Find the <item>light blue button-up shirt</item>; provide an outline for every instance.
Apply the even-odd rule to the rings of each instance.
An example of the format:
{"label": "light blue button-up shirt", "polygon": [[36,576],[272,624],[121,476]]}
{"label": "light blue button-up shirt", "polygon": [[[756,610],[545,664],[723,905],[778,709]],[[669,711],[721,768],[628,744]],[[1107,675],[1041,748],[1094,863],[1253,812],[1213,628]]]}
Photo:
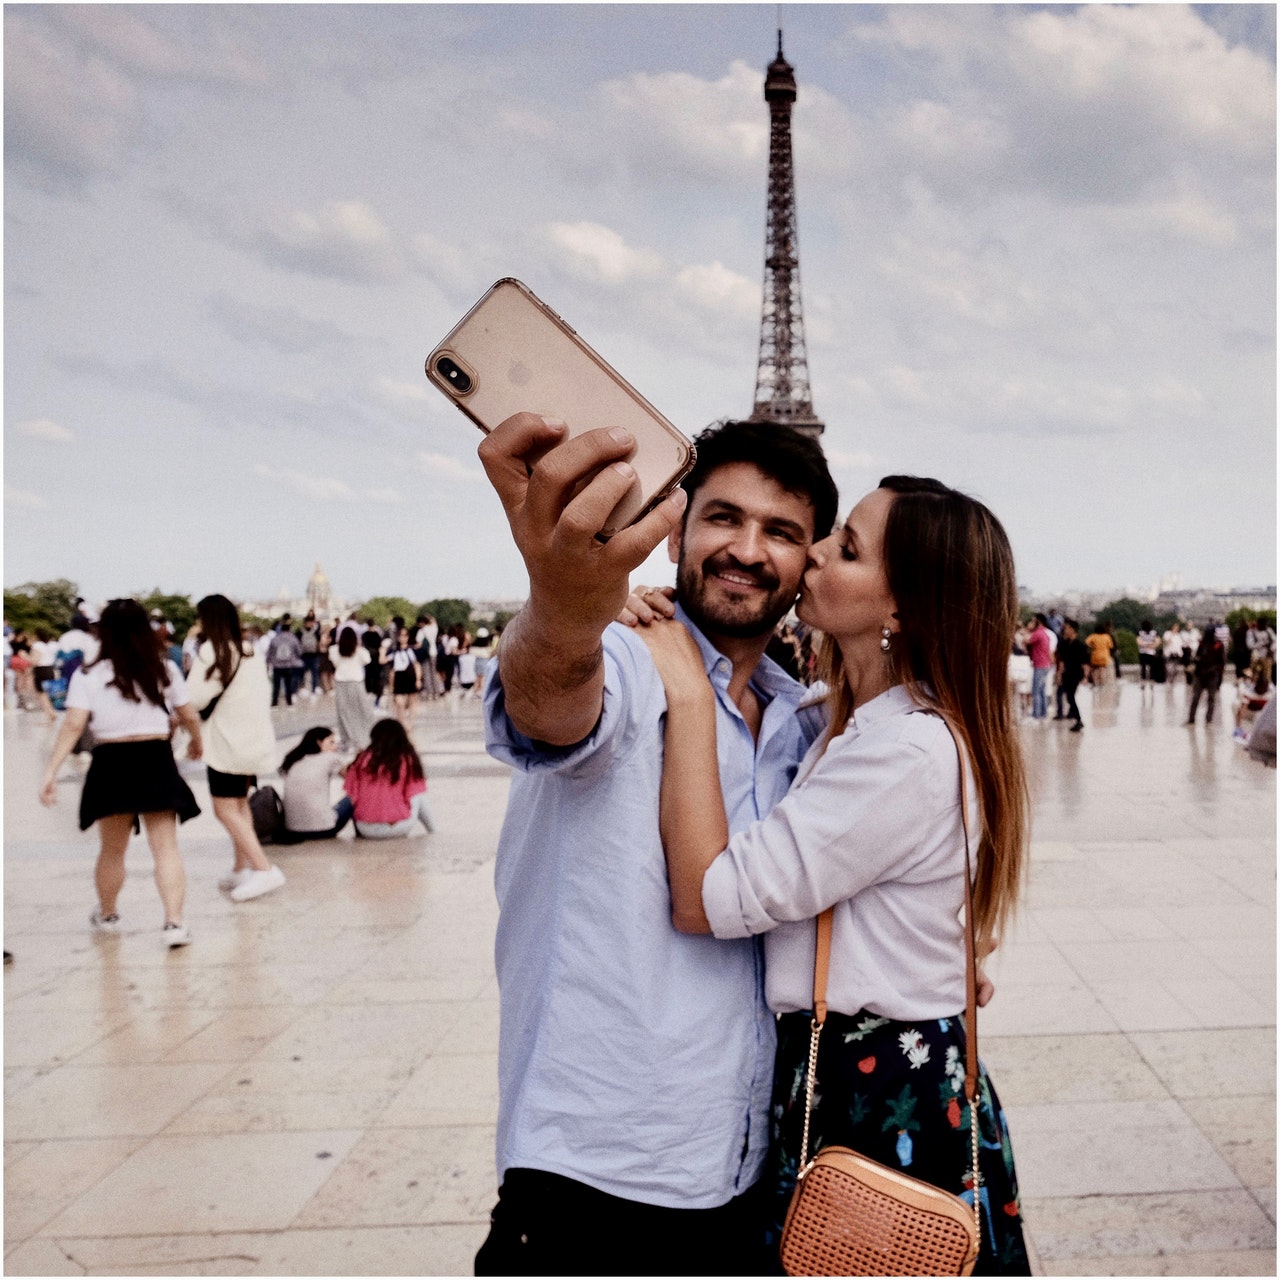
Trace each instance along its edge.
{"label": "light blue button-up shirt", "polygon": [[[757,1180],[767,1147],[767,1118],[775,1043],[773,1020],[764,1003],[762,957],[757,940],[684,935],[674,930],[659,822],[665,704],[663,685],[642,639],[630,629],[613,624],[604,635],[605,686],[601,721],[583,742],[560,750],[517,734],[506,714],[500,659],[485,692],[486,734],[490,753],[515,767],[497,858],[496,885],[500,911],[495,951],[501,998],[497,1164],[500,1179],[510,1167],[556,1172],[626,1199],[670,1207],[711,1208],[725,1203]],[[757,741],[727,693],[732,666],[680,612],[700,648],[717,697],[717,736],[721,781],[732,832],[766,814],[784,796],[809,745],[822,726],[819,711],[796,712],[804,689],[767,658],[755,671],[752,684],[766,705]]]}

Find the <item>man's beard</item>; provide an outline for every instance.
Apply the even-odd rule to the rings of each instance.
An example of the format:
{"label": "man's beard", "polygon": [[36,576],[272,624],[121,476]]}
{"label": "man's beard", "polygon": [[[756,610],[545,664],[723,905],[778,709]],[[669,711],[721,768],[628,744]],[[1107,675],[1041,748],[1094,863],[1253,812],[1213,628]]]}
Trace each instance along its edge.
{"label": "man's beard", "polygon": [[[747,639],[769,634],[789,611],[796,597],[794,589],[789,593],[781,590],[777,575],[744,567],[731,556],[712,557],[696,567],[688,562],[682,549],[677,568],[677,600],[690,618],[705,634]],[[713,598],[708,579],[722,570],[730,570],[752,578],[769,593],[762,596],[752,590],[750,599]],[[718,595],[732,589],[721,582],[716,589]]]}

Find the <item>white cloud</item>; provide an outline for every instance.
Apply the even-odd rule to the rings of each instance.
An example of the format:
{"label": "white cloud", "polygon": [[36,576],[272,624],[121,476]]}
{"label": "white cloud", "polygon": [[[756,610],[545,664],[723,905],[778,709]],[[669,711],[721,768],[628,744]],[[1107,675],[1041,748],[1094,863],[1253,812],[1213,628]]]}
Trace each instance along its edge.
{"label": "white cloud", "polygon": [[97,56],[84,56],[41,25],[16,10],[5,14],[5,163],[16,163],[33,181],[54,191],[79,190],[93,177],[120,171],[138,132],[142,115],[139,99],[130,81]]}
{"label": "white cloud", "polygon": [[630,248],[619,233],[610,228],[591,222],[553,223],[546,228],[546,235],[553,246],[560,251],[561,260],[577,272],[604,285],[620,285],[639,278],[652,277],[661,272],[664,266],[662,256],[650,250]]}
{"label": "white cloud", "polygon": [[380,375],[374,382],[371,389],[371,396],[375,401],[396,412],[408,412],[420,417],[421,407],[433,400],[424,377],[419,383],[393,379]]}
{"label": "white cloud", "polygon": [[420,469],[429,475],[470,482],[485,480],[484,472],[477,467],[468,467],[458,460],[447,455],[420,450],[416,456],[417,463]]}
{"label": "white cloud", "polygon": [[133,6],[107,5],[69,5],[58,10],[62,24],[101,54],[138,73],[163,77],[182,77],[248,84],[263,84],[269,79],[265,67],[238,41],[232,38],[218,22],[210,25],[205,40],[177,39],[159,29],[154,21],[141,15],[146,11]]}
{"label": "white cloud", "polygon": [[768,117],[760,107],[760,70],[736,60],[723,77],[712,82],[685,72],[641,73],[604,82],[599,88],[600,112],[597,119],[612,152],[642,175],[667,185],[693,176],[700,182],[757,183],[768,149]]}
{"label": "white cloud", "polygon": [[275,468],[263,463],[256,463],[253,468],[255,474],[265,479],[273,480],[311,500],[319,502],[398,504],[404,501],[403,497],[395,488],[384,487],[356,488],[345,481],[334,477],[320,476],[288,468]]}
{"label": "white cloud", "polygon": [[285,355],[298,355],[336,343],[349,341],[349,335],[329,320],[313,318],[289,306],[264,305],[218,290],[206,300],[206,310],[226,333],[247,345],[257,346],[263,344]]}
{"label": "white cloud", "polygon": [[42,495],[29,491],[5,486],[5,501],[7,506],[20,509],[44,509],[48,507],[48,502]]}
{"label": "white cloud", "polygon": [[316,275],[361,283],[380,283],[400,278],[406,267],[406,254],[398,238],[386,227],[370,204],[356,199],[328,201],[317,210],[278,209],[268,215],[265,221],[245,237],[270,263]]}
{"label": "white cloud", "polygon": [[730,270],[717,260],[709,264],[694,264],[677,271],[675,282],[683,298],[709,311],[736,313],[753,319],[759,317],[761,302],[761,286]]}
{"label": "white cloud", "polygon": [[[467,240],[465,247],[450,243],[430,232],[421,232],[410,236],[408,250],[413,262],[448,292],[478,293],[482,279],[492,279],[502,268],[489,269],[496,255],[473,236]],[[501,258],[505,256],[505,250],[496,256]]]}
{"label": "white cloud", "polygon": [[42,418],[22,421],[16,424],[14,429],[19,433],[32,438],[58,443],[71,442],[75,437],[74,433],[64,426],[49,419]]}

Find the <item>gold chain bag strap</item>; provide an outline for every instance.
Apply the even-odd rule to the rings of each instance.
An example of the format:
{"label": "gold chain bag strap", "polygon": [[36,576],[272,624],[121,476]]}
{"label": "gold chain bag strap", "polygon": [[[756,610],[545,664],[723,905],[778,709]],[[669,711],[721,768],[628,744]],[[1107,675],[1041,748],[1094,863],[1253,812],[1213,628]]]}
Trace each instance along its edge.
{"label": "gold chain bag strap", "polygon": [[967,802],[963,753],[955,742],[960,763],[960,803],[965,842],[966,1050],[964,1090],[970,1113],[973,1205],[946,1191],[892,1169],[842,1146],[826,1146],[809,1160],[809,1132],[820,1036],[827,1012],[825,999],[834,909],[829,908],[818,917],[813,1006],[799,1175],[782,1232],[780,1255],[785,1273],[792,1276],[970,1276],[978,1255],[980,1236],[978,1069],[976,1021],[976,971]]}

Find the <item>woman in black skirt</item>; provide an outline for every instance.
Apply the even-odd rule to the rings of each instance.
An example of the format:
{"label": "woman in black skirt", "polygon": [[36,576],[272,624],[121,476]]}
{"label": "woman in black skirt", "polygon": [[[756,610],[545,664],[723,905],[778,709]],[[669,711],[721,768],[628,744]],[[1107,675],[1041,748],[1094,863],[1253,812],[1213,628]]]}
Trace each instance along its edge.
{"label": "woman in black skirt", "polygon": [[92,762],[82,790],[79,824],[82,831],[97,822],[101,846],[94,875],[99,901],[89,920],[96,933],[116,934],[121,927],[116,902],[125,880],[125,855],[131,833],[138,831],[141,816],[154,860],[156,884],[164,907],[164,940],[169,947],[185,946],[191,939],[183,920],[186,877],[176,838],[176,818],[185,822],[201,811],[178,770],[171,747],[171,715],[189,731],[188,759],[199,760],[203,751],[199,719],[191,708],[181,671],[165,657],[144,607],[130,598],[109,601],[99,620],[100,657],[73,673],[67,695],[65,717],[41,782],[40,799],[46,806],[57,803],[57,772],[90,722],[95,740]]}
{"label": "woman in black skirt", "polygon": [[[1028,1274],[1013,1154],[1001,1106],[985,1070],[976,1070],[977,1170],[972,1167],[973,1116],[965,1096],[966,933],[961,921],[969,850],[973,855],[973,925],[978,956],[985,955],[1014,908],[1020,885],[1028,827],[1024,772],[1007,684],[1007,656],[1018,618],[1017,580],[1006,533],[987,507],[932,480],[892,475],[858,504],[843,527],[810,549],[797,613],[822,635],[830,726],[810,750],[788,795],[763,819],[730,837],[721,796],[716,754],[716,700],[699,647],[679,623],[662,621],[643,633],[664,681],[667,703],[661,821],[676,928],[730,938],[764,934],[766,999],[778,1018],[770,1155],[773,1213],[763,1227],[775,1244],[800,1166],[813,1000],[816,916],[833,910],[826,1025],[819,1038],[810,1150],[840,1144],[978,1206],[981,1223],[977,1273]],[[738,703],[748,720],[761,711],[749,688]]]}

